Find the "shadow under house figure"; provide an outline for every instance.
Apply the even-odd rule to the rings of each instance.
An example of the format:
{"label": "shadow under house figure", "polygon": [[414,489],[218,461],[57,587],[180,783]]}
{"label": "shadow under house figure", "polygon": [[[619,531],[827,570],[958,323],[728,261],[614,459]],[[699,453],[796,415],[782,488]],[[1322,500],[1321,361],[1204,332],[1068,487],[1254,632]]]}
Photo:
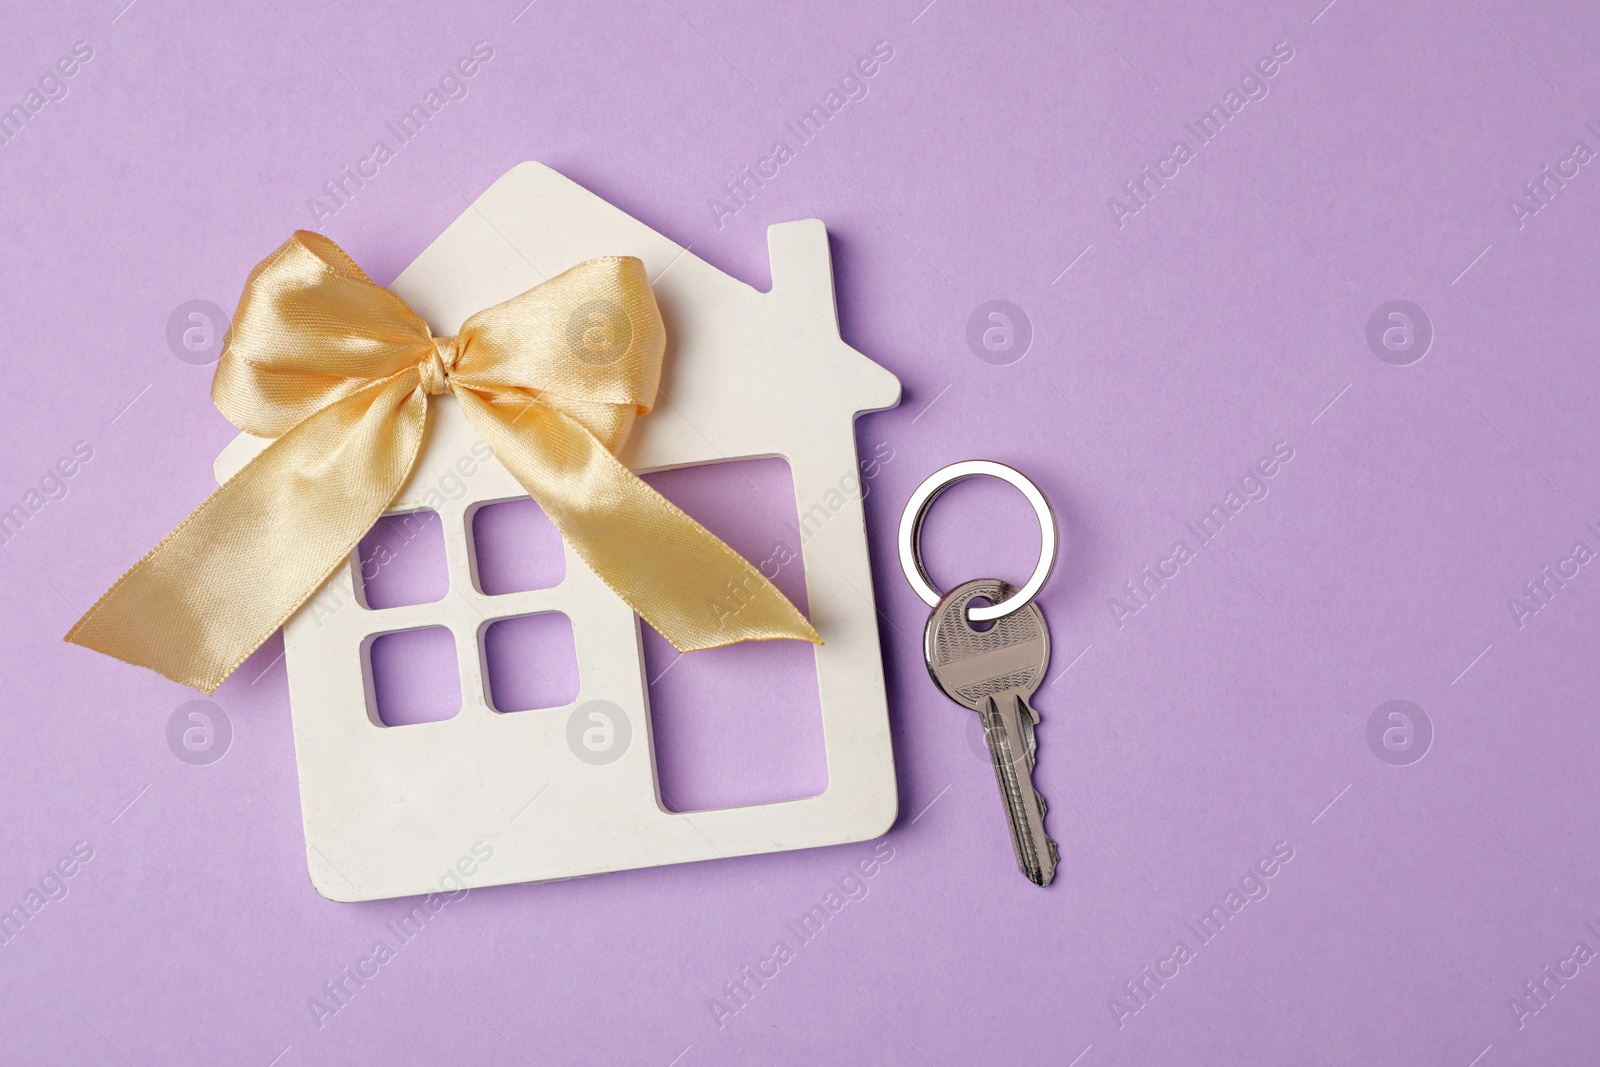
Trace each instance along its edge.
{"label": "shadow under house figure", "polygon": [[[638,617],[566,546],[566,578],[556,587],[489,597],[474,585],[468,522],[476,505],[527,495],[496,459],[485,462],[464,499],[439,504],[452,593],[438,602],[375,610],[360,606],[357,567],[348,563],[283,628],[309,871],[316,889],[331,900],[354,901],[430,893],[480,840],[493,852],[465,881],[474,886],[560,879],[608,871],[853,842],[880,836],[896,818],[897,800],[882,662],[861,499],[835,491],[857,474],[854,418],[899,403],[899,381],[839,338],[826,227],[816,219],[775,225],[768,232],[773,290],[764,294],[729,276],[546,166],[526,162],[499,179],[389,286],[441,336],[454,335],[465,318],[594,256],[637,255],[650,274],[669,337],[662,392],[672,398],[638,422],[620,459],[639,472],[777,454],[789,461],[801,516],[824,500],[833,516],[801,545],[810,618],[826,644],[814,649],[828,776],[827,790],[815,797],[685,814],[666,811],[656,787]],[[501,715],[488,702],[479,633],[491,620],[560,611],[572,621],[579,675],[578,700],[565,707]],[[426,626],[446,626],[454,636],[462,688],[461,713],[444,721],[385,727],[377,717],[367,653],[374,636]],[[453,395],[435,396],[423,453],[392,511],[409,512],[477,441]],[[573,707],[599,699],[617,704],[636,727],[635,743],[616,761],[599,767],[576,758],[565,739]],[[219,455],[214,471],[225,481],[268,442],[242,434]],[[330,594],[353,604],[332,614],[315,606]]]}

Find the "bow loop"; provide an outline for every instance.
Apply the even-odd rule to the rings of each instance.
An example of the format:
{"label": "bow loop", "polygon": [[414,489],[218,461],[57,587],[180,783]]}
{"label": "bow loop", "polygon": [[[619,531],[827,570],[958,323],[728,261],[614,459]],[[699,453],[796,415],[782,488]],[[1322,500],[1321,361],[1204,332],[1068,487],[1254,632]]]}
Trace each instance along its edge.
{"label": "bow loop", "polygon": [[665,349],[665,329],[642,262],[634,257],[600,257],[579,264],[535,288],[471,316],[461,327],[461,336],[470,341],[457,376],[482,389],[529,389],[563,398],[628,406],[640,414],[649,412],[656,396]]}
{"label": "bow loop", "polygon": [[376,284],[332,241],[311,231],[298,231],[250,273],[225,341],[211,390],[214,403],[240,430],[275,439],[314,413],[379,381],[416,366],[434,346],[427,324],[390,291]]}
{"label": "bow loop", "polygon": [[664,328],[643,264],[632,256],[591,259],[506,302],[471,316],[454,337],[438,337],[398,296],[371,281],[337,245],[318,234],[300,230],[250,274],[212,383],[214,403],[242,430],[275,440],[130,570],[75,625],[66,638],[211,693],[330,577],[410,478],[424,442],[430,397],[454,391],[469,422],[590,568],[680,651],[776,637],[821,642],[807,621],[759,571],[638,478],[616,458],[635,421],[654,404],[665,347]]}

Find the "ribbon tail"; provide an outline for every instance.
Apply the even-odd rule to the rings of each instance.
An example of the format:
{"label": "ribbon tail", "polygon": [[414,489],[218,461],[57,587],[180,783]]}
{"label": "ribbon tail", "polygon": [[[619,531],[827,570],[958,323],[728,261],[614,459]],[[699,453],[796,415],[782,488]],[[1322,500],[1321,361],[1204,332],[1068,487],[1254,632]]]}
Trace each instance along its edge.
{"label": "ribbon tail", "polygon": [[718,647],[746,640],[796,639],[821,644],[821,638],[797,608],[751,564],[630,471],[584,426],[548,403],[500,394],[487,399],[471,389],[455,390],[470,423],[588,565],[624,601],[681,652]]}
{"label": "ribbon tail", "polygon": [[66,635],[66,640],[153,671],[209,694],[319,589],[398,494],[415,462],[425,429],[427,400],[413,371],[380,380],[332,403],[293,427],[217,490],[101,597]]}

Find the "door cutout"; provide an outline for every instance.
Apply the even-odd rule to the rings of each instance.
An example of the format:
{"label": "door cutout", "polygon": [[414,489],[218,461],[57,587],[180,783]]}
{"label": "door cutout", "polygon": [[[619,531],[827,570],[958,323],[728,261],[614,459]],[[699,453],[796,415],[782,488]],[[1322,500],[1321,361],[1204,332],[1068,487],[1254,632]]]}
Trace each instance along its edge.
{"label": "door cutout", "polygon": [[[790,640],[753,642],[681,655],[647,624],[642,632],[659,795],[667,811],[686,812],[753,805],[816,796],[827,788],[827,769],[813,649],[810,644]],[[645,480],[763,572],[804,613],[807,609],[796,497],[789,465],[779,457],[706,464],[646,475]]]}

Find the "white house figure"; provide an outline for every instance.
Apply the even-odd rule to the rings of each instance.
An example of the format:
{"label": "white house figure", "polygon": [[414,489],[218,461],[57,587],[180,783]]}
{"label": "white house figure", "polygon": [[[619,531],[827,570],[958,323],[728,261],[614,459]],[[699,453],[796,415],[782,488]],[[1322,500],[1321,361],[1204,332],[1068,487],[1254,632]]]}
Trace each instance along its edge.
{"label": "white house figure", "polygon": [[[475,584],[469,523],[477,505],[527,495],[496,460],[483,464],[464,499],[429,503],[441,517],[451,594],[436,602],[373,610],[359,604],[357,566],[343,566],[324,591],[353,605],[313,619],[311,602],[284,625],[284,639],[308,864],[314,887],[330,900],[355,901],[437,892],[447,871],[474,886],[559,879],[623,869],[836,844],[877,837],[894,822],[898,803],[861,494],[851,494],[839,509],[837,488],[857,475],[854,418],[898,403],[899,382],[839,338],[826,230],[816,219],[775,225],[768,232],[773,288],[766,294],[736,280],[551,169],[526,162],[497,181],[394,281],[391,287],[441,336],[455,334],[464,319],[593,256],[639,256],[653,281],[669,337],[661,392],[671,399],[638,421],[621,459],[639,472],[753,457],[780,456],[789,462],[801,517],[828,498],[829,520],[810,527],[801,547],[810,619],[826,643],[814,651],[828,784],[816,797],[690,813],[668,811],[657,790],[638,617],[566,546],[566,576],[556,587],[489,596]],[[580,681],[577,701],[563,708],[504,714],[493,709],[481,665],[483,632],[492,620],[555,611],[571,619]],[[366,651],[375,635],[430,626],[447,626],[455,639],[462,693],[461,711],[447,720],[386,728],[377,717]],[[409,512],[477,441],[452,395],[433,396],[428,439],[393,512]],[[577,758],[567,742],[568,720],[576,705],[610,700],[631,719],[635,740],[617,761],[599,766]],[[244,466],[267,442],[241,434],[215,462],[219,482]]]}

